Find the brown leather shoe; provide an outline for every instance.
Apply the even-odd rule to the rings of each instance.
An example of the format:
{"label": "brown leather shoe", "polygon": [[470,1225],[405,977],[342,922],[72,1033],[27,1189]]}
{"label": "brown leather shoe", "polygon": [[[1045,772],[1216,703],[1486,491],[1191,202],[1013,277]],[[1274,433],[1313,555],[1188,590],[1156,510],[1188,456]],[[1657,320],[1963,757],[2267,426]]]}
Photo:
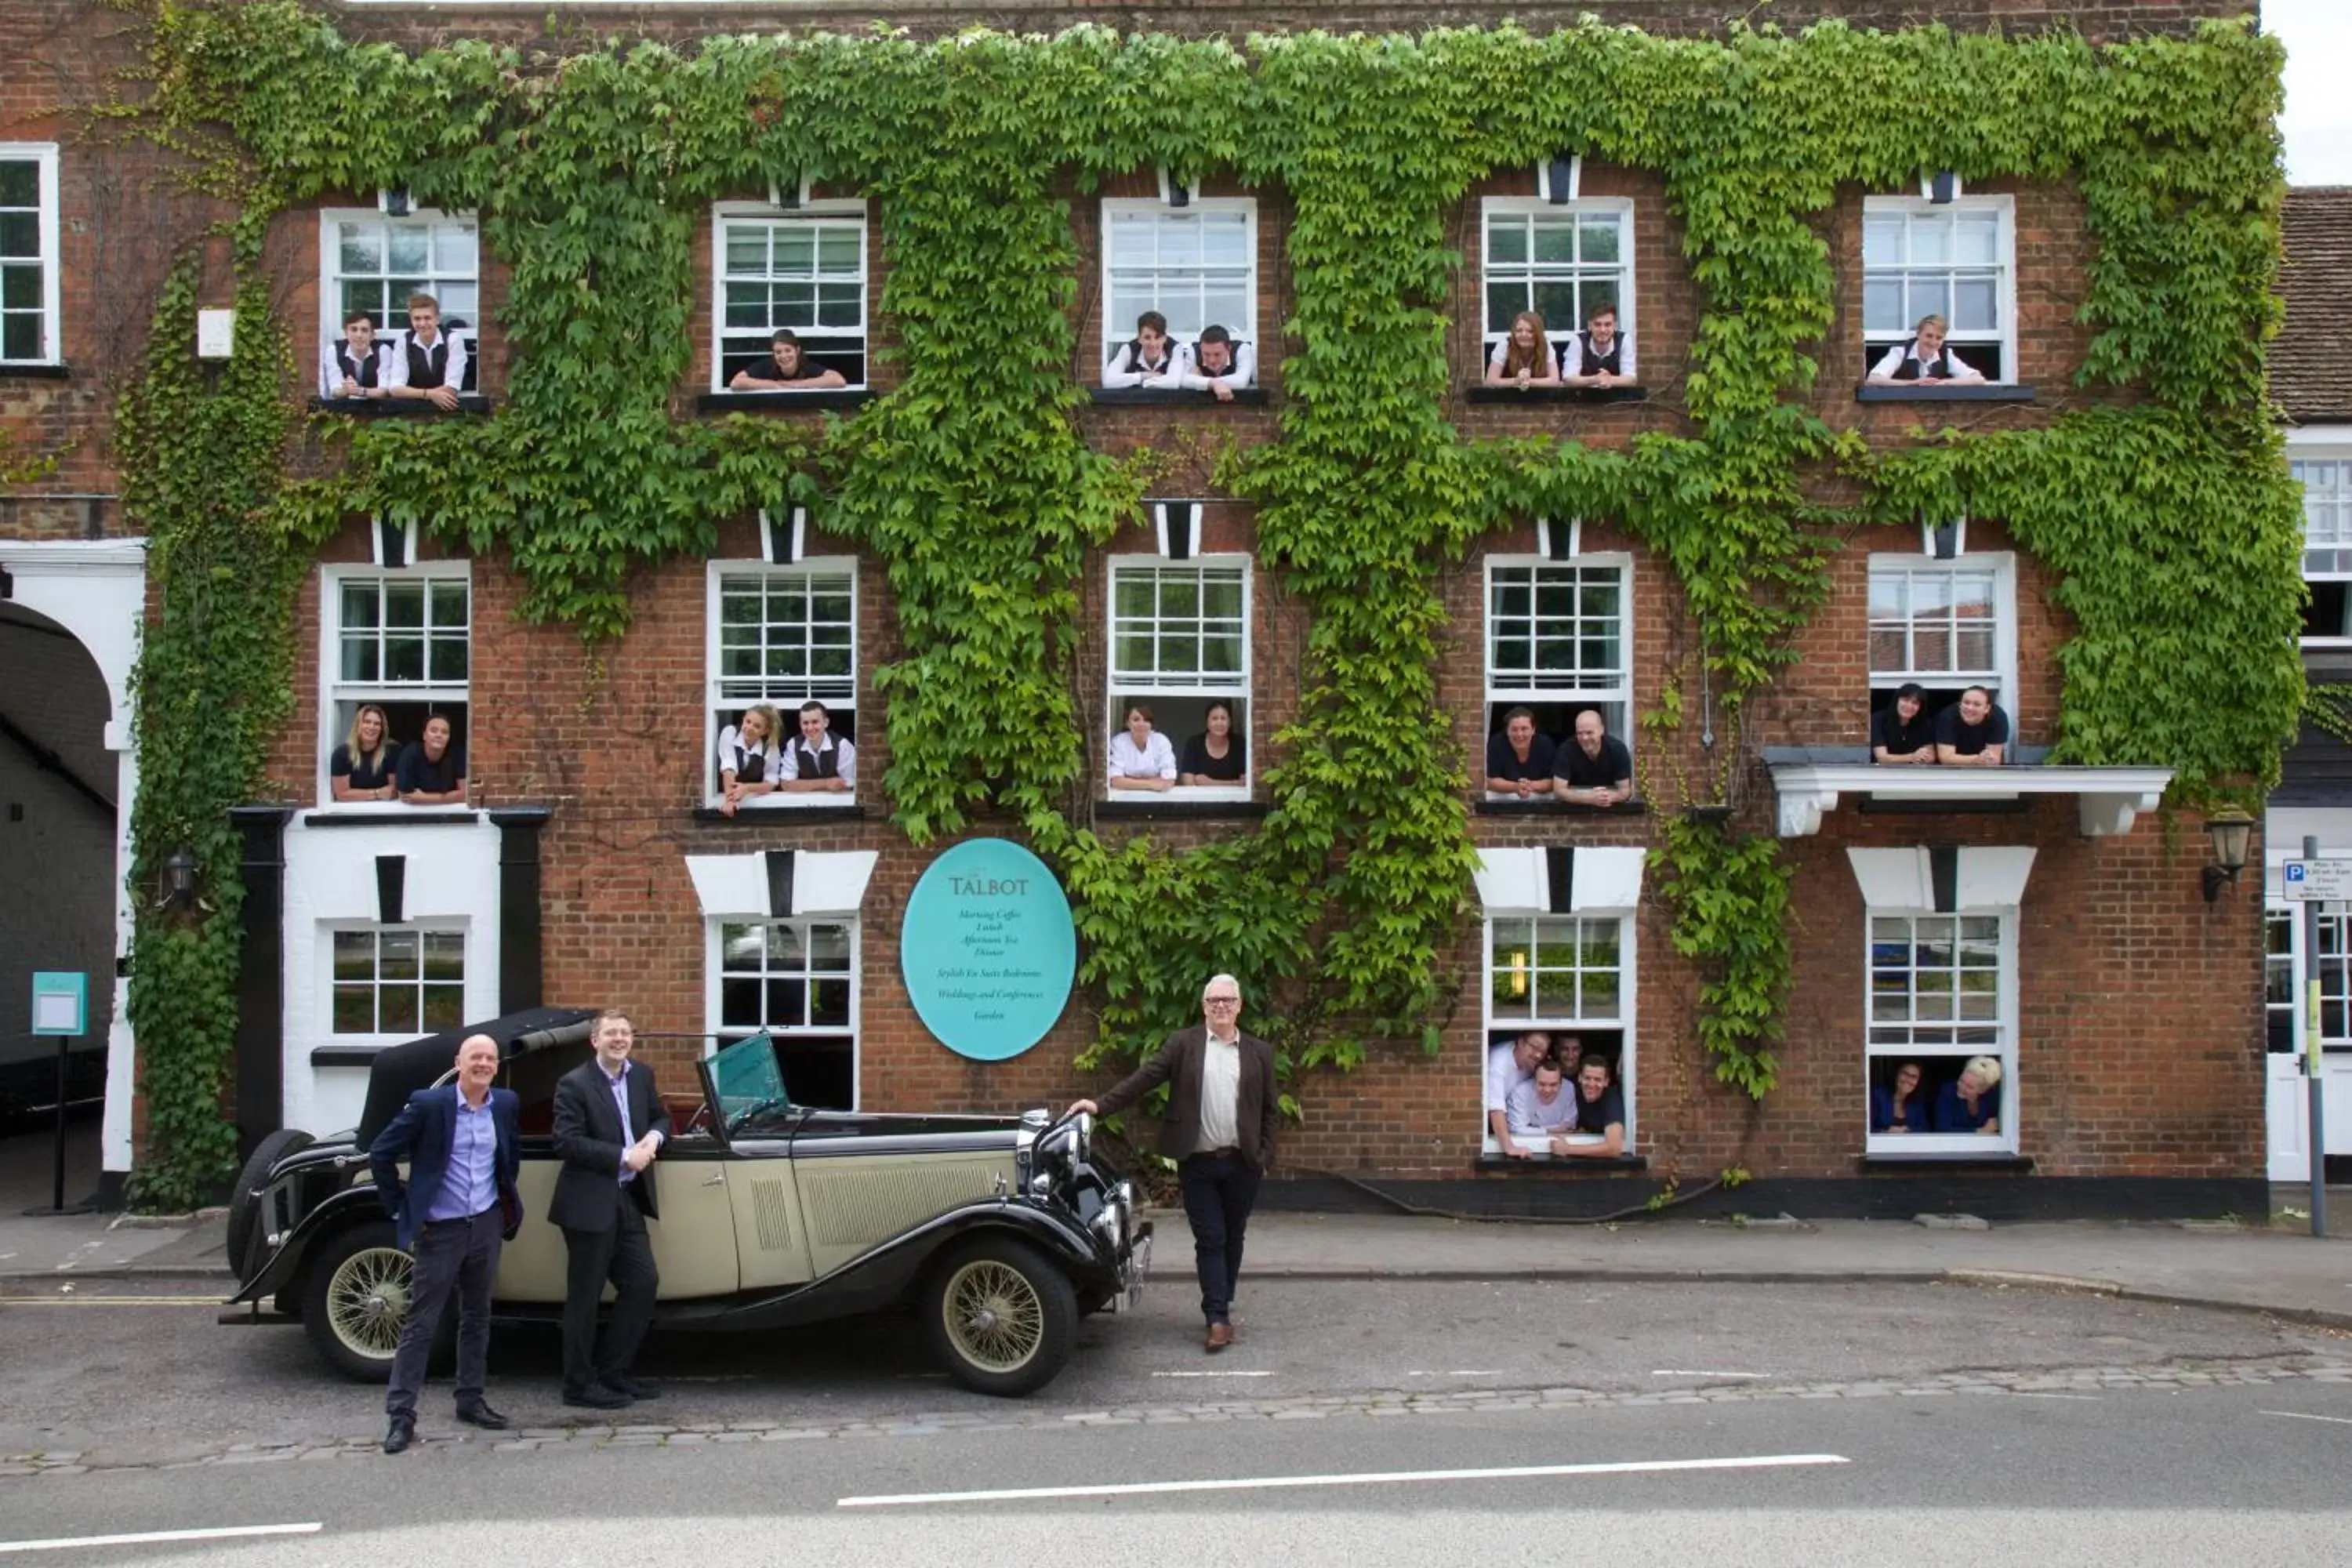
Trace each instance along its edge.
{"label": "brown leather shoe", "polygon": [[1221,1323],[1209,1324],[1206,1333],[1204,1348],[1207,1353],[1217,1353],[1230,1346],[1234,1341],[1234,1331],[1231,1323]]}

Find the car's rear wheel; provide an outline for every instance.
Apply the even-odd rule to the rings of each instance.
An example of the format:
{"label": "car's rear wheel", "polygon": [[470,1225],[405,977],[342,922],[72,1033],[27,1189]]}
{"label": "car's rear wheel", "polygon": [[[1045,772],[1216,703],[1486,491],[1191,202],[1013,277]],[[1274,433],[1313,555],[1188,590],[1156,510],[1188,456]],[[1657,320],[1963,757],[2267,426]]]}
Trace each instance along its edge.
{"label": "car's rear wheel", "polygon": [[383,1383],[388,1376],[411,1303],[412,1259],[395,1245],[394,1226],[386,1220],[354,1225],[325,1241],[311,1262],[303,1296],[302,1325],[314,1348],[331,1368],[355,1380]]}
{"label": "car's rear wheel", "polygon": [[315,1142],[309,1133],[297,1129],[280,1129],[265,1136],[237,1175],[231,1190],[226,1236],[226,1256],[231,1270],[242,1276],[247,1261],[247,1247],[258,1226],[261,1194],[269,1173],[278,1161]]}
{"label": "car's rear wheel", "polygon": [[1029,1394],[1051,1382],[1069,1358],[1077,1312],[1074,1289],[1066,1272],[1031,1246],[1012,1237],[982,1237],[954,1248],[931,1272],[923,1313],[935,1353],[954,1380],[979,1393],[1012,1397]]}

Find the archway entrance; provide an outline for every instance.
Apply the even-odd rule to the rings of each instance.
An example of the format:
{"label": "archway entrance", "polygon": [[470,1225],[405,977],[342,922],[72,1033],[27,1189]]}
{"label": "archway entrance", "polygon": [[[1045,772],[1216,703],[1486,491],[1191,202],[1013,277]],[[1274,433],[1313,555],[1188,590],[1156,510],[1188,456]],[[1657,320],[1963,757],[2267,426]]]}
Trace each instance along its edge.
{"label": "archway entrance", "polygon": [[129,952],[131,910],[123,889],[136,773],[127,689],[144,603],[144,545],[138,541],[0,542],[0,1214],[51,1203],[57,1039],[30,1034],[33,973],[58,970],[87,975],[88,1034],[68,1042],[68,1202],[118,1201],[131,1164],[131,1100],[136,1079],[118,956]]}

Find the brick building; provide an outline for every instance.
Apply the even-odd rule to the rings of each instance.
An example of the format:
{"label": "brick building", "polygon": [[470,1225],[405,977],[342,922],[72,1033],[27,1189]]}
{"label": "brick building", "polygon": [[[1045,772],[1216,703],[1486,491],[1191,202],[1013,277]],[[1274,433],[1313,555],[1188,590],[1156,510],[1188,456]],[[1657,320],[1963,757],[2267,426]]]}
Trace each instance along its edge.
{"label": "brick building", "polygon": [[[1457,979],[1435,1052],[1381,1047],[1354,1072],[1311,1071],[1291,1085],[1307,1113],[1284,1146],[1292,1202],[1344,1197],[1332,1174],[1475,1206],[1603,1213],[1736,1165],[1757,1180],[1736,1206],[1855,1212],[2209,1212],[2263,1201],[2261,901],[2251,883],[2200,900],[2201,831],[2158,822],[2169,769],[2038,766],[2055,734],[2068,617],[2000,521],[1854,529],[1833,561],[1832,593],[1724,759],[1703,686],[1678,733],[1643,731],[1698,636],[1673,573],[1610,518],[1521,520],[1484,540],[1444,580],[1451,648],[1437,673],[1481,868],[1443,966]],[[1067,1099],[1094,1024],[1083,992],[1037,1047],[1004,1062],[951,1053],[919,1018],[901,980],[898,914],[946,842],[914,846],[891,823],[889,712],[873,676],[903,654],[882,561],[782,510],[723,519],[715,554],[635,572],[631,631],[589,661],[572,627],[521,624],[512,565],[356,516],[321,549],[297,601],[295,702],[247,830],[248,964],[235,1095],[243,1132],[353,1121],[371,1052],[417,1031],[541,1001],[627,1005],[673,1091],[704,1040],[770,1026],[807,1098],[862,1109],[1001,1110]],[[1213,173],[1189,192],[1148,168],[1067,197],[1081,256],[1070,375],[1086,385],[1147,303],[1186,335],[1218,319],[1256,348],[1257,387],[1224,405],[1200,395],[1097,395],[1076,417],[1097,451],[1162,455],[1144,512],[1086,563],[1074,679],[1093,716],[1085,817],[1105,837],[1206,843],[1264,816],[1263,762],[1298,703],[1305,609],[1258,561],[1252,513],[1214,483],[1217,449],[1280,437],[1290,203]],[[153,185],[147,155],[85,136],[76,118],[127,56],[85,5],[16,3],[0,16],[0,212],[30,239],[0,359],[0,427],[59,465],[0,494],[0,561],[16,586],[0,638],[58,624],[90,646],[125,802],[135,788],[125,636],[147,594],[110,446],[111,396],[135,363],[169,247],[208,214]],[[1657,172],[1566,159],[1489,174],[1446,215],[1457,252],[1445,416],[1469,436],[1561,436],[1604,447],[1687,429],[1683,384],[1701,300]],[[2091,237],[2071,182],[1843,190],[1816,220],[1836,265],[1839,309],[1811,405],[1830,425],[1893,446],[1923,422],[2023,430],[2115,395],[2074,388]],[[697,216],[693,369],[669,397],[678,421],[743,407],[814,425],[894,390],[878,226],[866,197],[825,184],[740,193]],[[1697,986],[1646,864],[1669,777],[1721,772],[1735,818],[1778,832],[1794,865],[1795,963],[1777,1089],[1759,1105],[1717,1084],[1694,1035]],[[474,359],[464,418],[496,417],[513,370],[499,324],[506,266],[481,243],[479,217],[359,190],[282,214],[266,252],[303,380],[353,308],[395,323],[410,289],[434,292]],[[1510,1161],[1485,1129],[1487,1049],[1537,1026],[1611,1058],[1626,1097],[1625,1158]],[[1588,710],[1632,746],[1639,797],[1609,810],[1491,798],[1478,785],[1489,736],[1522,704],[1556,737]],[[856,749],[856,788],[721,809],[714,748],[750,701],[814,699]],[[363,702],[382,704],[404,741],[437,713],[467,751],[471,804],[442,810],[335,800],[328,760]],[[1665,34],[1711,31],[1719,8],[1679,0],[1566,5],[1203,5],[1184,17],[1198,30],[1570,21],[1583,10]],[[1517,393],[1478,384],[1515,308],[1580,319],[1606,300],[1640,353],[1633,389]],[[2008,713],[2021,766],[1872,771],[1871,718],[1914,679],[1940,705],[1982,684]],[[1241,784],[1135,797],[1108,789],[1103,743],[1139,698],[1180,744],[1225,700],[1250,763]],[[1916,1059],[1932,1092],[1979,1054],[2002,1067],[1997,1131],[1874,1133],[1869,1099]],[[539,7],[352,3],[327,7],[345,32],[413,47],[465,37],[541,42]],[[1956,30],[2073,25],[2095,40],[2180,30],[2231,5],[1978,4],[1937,8]],[[1926,302],[1953,317],[1952,350],[1985,381],[1937,392],[1861,385]],[[592,26],[676,40],[779,25],[758,5],[572,6]],[[726,385],[785,321],[847,386],[744,401]],[[106,1166],[118,1177],[136,1161],[136,1043],[114,1010]],[[984,8],[887,4],[793,9],[794,26],[884,17],[934,33]],[[1113,6],[1036,4],[983,13],[999,26],[1168,23]],[[1787,13],[1906,26],[1911,10],[1861,3]],[[760,870],[782,849],[796,868],[781,904]]]}

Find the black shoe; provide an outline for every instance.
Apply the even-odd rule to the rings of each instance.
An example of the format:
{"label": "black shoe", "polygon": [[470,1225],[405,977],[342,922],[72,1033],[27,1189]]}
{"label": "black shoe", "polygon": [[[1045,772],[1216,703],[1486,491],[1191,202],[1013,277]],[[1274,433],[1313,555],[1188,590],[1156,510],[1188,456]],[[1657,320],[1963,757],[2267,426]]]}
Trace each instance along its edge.
{"label": "black shoe", "polygon": [[632,1402],[629,1395],[599,1384],[593,1384],[584,1387],[565,1386],[562,1394],[562,1403],[567,1405],[604,1410],[624,1408]]}
{"label": "black shoe", "polygon": [[645,1401],[660,1397],[662,1390],[658,1384],[636,1379],[625,1375],[608,1375],[601,1380],[604,1386],[626,1395],[634,1401]]}
{"label": "black shoe", "polygon": [[508,1418],[483,1401],[467,1405],[460,1405],[456,1412],[456,1418],[459,1423],[491,1431],[500,1431],[508,1429],[510,1424]]}
{"label": "black shoe", "polygon": [[388,1455],[397,1455],[410,1447],[415,1436],[415,1422],[413,1417],[396,1415],[390,1418],[388,1428],[382,1446],[383,1452]]}

